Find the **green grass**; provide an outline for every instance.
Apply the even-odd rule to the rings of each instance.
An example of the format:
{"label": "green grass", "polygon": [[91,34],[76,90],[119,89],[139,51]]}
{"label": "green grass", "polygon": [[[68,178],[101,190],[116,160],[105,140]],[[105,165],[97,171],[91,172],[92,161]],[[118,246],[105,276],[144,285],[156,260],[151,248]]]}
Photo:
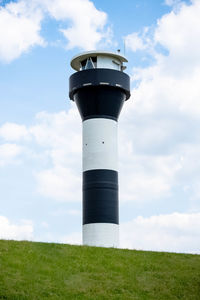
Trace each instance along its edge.
{"label": "green grass", "polygon": [[200,299],[200,255],[193,255],[140,251],[89,247],[42,243],[8,241],[0,240],[0,299],[20,300],[45,299],[76,299],[105,300],[154,299],[182,299]]}

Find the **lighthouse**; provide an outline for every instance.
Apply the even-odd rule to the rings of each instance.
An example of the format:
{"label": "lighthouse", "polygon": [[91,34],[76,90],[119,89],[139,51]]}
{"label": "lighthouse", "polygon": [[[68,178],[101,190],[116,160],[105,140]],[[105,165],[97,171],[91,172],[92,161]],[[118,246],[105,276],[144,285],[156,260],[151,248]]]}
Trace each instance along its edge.
{"label": "lighthouse", "polygon": [[119,53],[100,51],[88,51],[72,57],[71,66],[76,72],[71,75],[69,81],[69,96],[71,100],[75,102],[79,111],[82,121],[82,190],[83,194],[82,201],[83,213],[82,226],[82,233],[83,245],[107,247],[119,247],[119,210],[118,187],[118,140],[117,136],[118,126],[118,119],[124,102],[130,98],[130,77],[124,72],[127,59]]}

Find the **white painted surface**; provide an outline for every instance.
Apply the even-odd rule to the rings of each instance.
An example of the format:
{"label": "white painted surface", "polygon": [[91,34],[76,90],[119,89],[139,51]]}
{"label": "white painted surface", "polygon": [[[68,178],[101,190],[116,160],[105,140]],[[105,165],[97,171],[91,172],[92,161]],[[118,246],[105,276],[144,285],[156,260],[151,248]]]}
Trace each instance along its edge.
{"label": "white painted surface", "polygon": [[98,118],[93,118],[95,119],[90,119],[83,122],[83,150],[82,154],[83,164],[83,172],[88,170],[101,169],[118,170],[118,163],[117,140],[117,127],[118,125],[116,121],[110,119]]}
{"label": "white painted surface", "polygon": [[119,245],[119,225],[115,224],[105,223],[90,223],[92,224],[87,224],[83,225],[83,245],[95,246],[104,247],[113,247],[117,248]]}
{"label": "white painted surface", "polygon": [[122,64],[119,59],[116,58],[111,56],[106,56],[100,55],[98,56],[97,57],[97,68],[105,68],[119,70],[119,71],[121,70],[121,66]]}

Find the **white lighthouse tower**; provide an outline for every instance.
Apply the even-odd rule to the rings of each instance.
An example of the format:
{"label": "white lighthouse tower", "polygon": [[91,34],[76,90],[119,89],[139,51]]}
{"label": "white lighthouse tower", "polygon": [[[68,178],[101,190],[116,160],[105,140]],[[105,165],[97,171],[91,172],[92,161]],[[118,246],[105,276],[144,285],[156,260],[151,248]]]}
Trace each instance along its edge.
{"label": "white lighthouse tower", "polygon": [[128,75],[123,72],[125,68],[124,64],[128,60],[119,53],[115,53],[102,51],[90,51],[79,54],[71,59],[71,66],[76,72],[72,74],[69,80],[69,95],[71,100],[75,101],[81,116],[83,124],[82,164],[83,172],[83,245],[110,247],[118,247],[119,243],[119,212],[118,189],[118,163],[117,138],[118,118],[124,102],[130,97],[130,79]]}

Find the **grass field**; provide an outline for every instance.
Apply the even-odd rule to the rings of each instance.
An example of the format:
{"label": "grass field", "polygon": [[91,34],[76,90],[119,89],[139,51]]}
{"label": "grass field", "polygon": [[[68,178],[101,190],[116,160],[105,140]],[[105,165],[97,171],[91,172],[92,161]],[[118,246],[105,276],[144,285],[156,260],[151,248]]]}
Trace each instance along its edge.
{"label": "grass field", "polygon": [[124,300],[133,299],[188,299],[200,299],[200,255],[193,255],[127,250],[89,247],[42,243],[8,241],[0,240],[0,299],[20,300],[45,299],[88,299],[93,300],[97,299],[101,300],[106,299]]}

